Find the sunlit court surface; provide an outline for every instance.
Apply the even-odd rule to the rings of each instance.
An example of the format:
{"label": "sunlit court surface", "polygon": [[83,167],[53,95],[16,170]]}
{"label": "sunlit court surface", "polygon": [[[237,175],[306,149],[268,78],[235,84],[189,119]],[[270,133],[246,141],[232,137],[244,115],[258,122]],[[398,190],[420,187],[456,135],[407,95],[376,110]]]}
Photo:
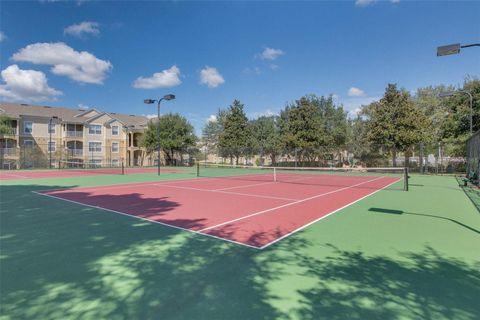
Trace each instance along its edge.
{"label": "sunlit court surface", "polygon": [[480,320],[480,1],[345,0],[341,1],[178,1],[0,0],[0,271],[0,320]]}
{"label": "sunlit court surface", "polygon": [[[283,238],[328,215],[398,182],[400,178],[394,176],[342,174],[323,174],[313,169],[308,172],[279,172],[274,179],[271,173],[257,172],[253,173],[249,170],[241,175],[242,168],[233,168],[235,172],[214,177],[191,179],[165,182],[80,188],[39,192],[39,194],[76,203],[103,209],[190,231],[243,245],[261,249]],[[226,171],[221,166],[218,170]]]}

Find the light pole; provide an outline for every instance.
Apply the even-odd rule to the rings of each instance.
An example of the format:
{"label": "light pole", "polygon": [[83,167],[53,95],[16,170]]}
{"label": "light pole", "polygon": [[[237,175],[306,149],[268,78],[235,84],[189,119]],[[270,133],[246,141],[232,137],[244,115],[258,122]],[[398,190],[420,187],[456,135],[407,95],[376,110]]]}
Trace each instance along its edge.
{"label": "light pole", "polygon": [[471,93],[467,90],[459,90],[455,91],[441,92],[439,95],[440,98],[452,96],[458,93],[463,93],[468,95],[469,96],[470,108],[470,135],[474,134],[473,133],[473,98]]}
{"label": "light pole", "polygon": [[168,94],[163,97],[159,99],[145,99],[144,102],[146,104],[152,104],[156,102],[157,102],[157,118],[158,122],[157,127],[157,138],[158,142],[157,151],[157,174],[160,175],[160,153],[161,149],[160,140],[160,104],[162,100],[167,100],[167,101],[175,99],[175,95],[171,94]]}
{"label": "light pole", "polygon": [[466,48],[471,47],[480,46],[480,43],[469,44],[465,45],[461,45],[460,43],[456,43],[456,44],[445,45],[443,46],[437,47],[437,56],[442,56],[456,54],[460,53],[460,49],[462,48]]}
{"label": "light pole", "polygon": [[52,123],[54,119],[58,119],[58,117],[56,116],[52,116],[49,120],[49,129],[48,127],[49,135],[49,144],[47,150],[48,148],[49,154],[49,169],[52,169]]}

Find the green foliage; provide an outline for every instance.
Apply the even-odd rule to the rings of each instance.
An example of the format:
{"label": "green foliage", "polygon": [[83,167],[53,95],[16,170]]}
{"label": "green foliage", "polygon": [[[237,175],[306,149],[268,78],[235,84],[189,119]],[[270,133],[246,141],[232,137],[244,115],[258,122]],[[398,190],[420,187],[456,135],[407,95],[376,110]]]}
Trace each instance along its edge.
{"label": "green foliage", "polygon": [[[281,138],[279,123],[279,116],[262,116],[257,119],[251,121],[252,129],[252,135],[251,135],[253,142],[251,143],[255,143],[259,153],[262,159],[264,155],[270,157],[272,164],[276,165],[276,158],[281,155],[284,147]],[[262,162],[260,159],[260,163]]]}
{"label": "green foliage", "polygon": [[220,135],[223,131],[223,124],[225,121],[226,111],[220,109],[216,118],[208,121],[202,131],[202,135],[201,142],[204,147],[206,147],[209,152],[217,152],[219,143]]}
{"label": "green foliage", "polygon": [[219,147],[224,155],[236,158],[236,162],[238,165],[239,157],[247,154],[247,148],[251,146],[251,128],[247,117],[243,109],[244,105],[238,100],[234,100],[232,104],[222,117],[220,117],[220,122],[223,129],[219,136]]}
{"label": "green foliage", "polygon": [[367,136],[369,141],[375,145],[381,145],[388,149],[392,152],[393,162],[395,166],[395,159],[397,151],[409,152],[412,147],[416,144],[426,141],[429,137],[427,130],[431,125],[427,118],[413,102],[408,92],[404,90],[398,90],[395,84],[389,84],[385,92],[384,96],[380,101],[371,103],[367,110],[368,116],[368,131]]}
{"label": "green foliage", "polygon": [[[177,153],[180,157],[189,150],[188,149],[195,146],[197,139],[195,135],[193,126],[182,115],[169,113],[160,118],[160,122],[156,121],[150,121],[141,141],[141,145],[146,148],[147,152],[150,153],[158,149],[159,143],[165,154],[168,163],[172,163]],[[160,141],[158,141],[158,124],[160,124]]]}
{"label": "green foliage", "polygon": [[2,115],[0,115],[0,134],[10,134],[12,133],[11,120],[11,119],[6,116]]}
{"label": "green foliage", "polygon": [[285,108],[280,115],[280,126],[282,141],[287,148],[291,150],[302,150],[298,156],[301,158],[306,157],[310,162],[315,160],[317,157],[339,151],[335,146],[343,145],[346,141],[348,124],[347,119],[347,115],[342,106],[336,106],[331,96],[327,98],[314,95],[307,95],[298,100],[293,104]]}

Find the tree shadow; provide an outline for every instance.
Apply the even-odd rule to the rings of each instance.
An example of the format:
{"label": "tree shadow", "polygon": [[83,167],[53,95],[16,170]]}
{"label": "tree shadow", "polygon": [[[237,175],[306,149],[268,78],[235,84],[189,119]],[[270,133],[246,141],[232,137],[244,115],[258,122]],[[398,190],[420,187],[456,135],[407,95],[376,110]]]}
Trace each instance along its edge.
{"label": "tree shadow", "polygon": [[[145,221],[136,220],[126,216],[112,214],[100,209],[52,199],[30,192],[48,189],[58,189],[66,186],[2,186],[1,245],[1,314],[14,319],[66,319],[71,318],[126,319],[279,319],[283,315],[267,301],[274,298],[263,285],[282,276],[281,272],[270,272],[267,264],[257,263],[256,258],[260,251]],[[283,264],[282,258],[272,255],[268,261]],[[170,203],[168,208],[173,208],[175,204]]]}
{"label": "tree shadow", "polygon": [[306,274],[319,279],[313,290],[300,290],[304,307],[297,310],[298,317],[302,319],[379,319],[383,320],[404,318],[409,319],[477,319],[480,312],[478,300],[480,293],[480,272],[479,265],[473,266],[452,258],[447,258],[428,246],[421,253],[401,253],[402,259],[397,261],[383,256],[368,256],[360,251],[343,251],[332,245],[333,254],[325,260],[300,257],[301,263],[307,269]]}
{"label": "tree shadow", "polygon": [[31,192],[52,188],[58,189],[66,186],[25,185],[21,186],[0,186],[1,207],[0,298],[0,314],[8,319],[290,319],[298,318],[305,319],[475,319],[480,313],[478,298],[480,294],[480,268],[440,254],[427,246],[423,252],[401,253],[398,259],[381,255],[367,256],[361,251],[347,251],[306,236],[307,232],[299,232],[264,250],[253,249],[140,220],[38,195]]}
{"label": "tree shadow", "polygon": [[438,219],[449,221],[454,223],[478,234],[480,234],[480,230],[478,230],[465,224],[454,219],[449,218],[430,214],[417,213],[413,212],[406,212],[402,210],[389,209],[383,208],[369,208],[370,213],[371,212],[384,213],[390,214],[403,215],[401,214],[420,216]]}

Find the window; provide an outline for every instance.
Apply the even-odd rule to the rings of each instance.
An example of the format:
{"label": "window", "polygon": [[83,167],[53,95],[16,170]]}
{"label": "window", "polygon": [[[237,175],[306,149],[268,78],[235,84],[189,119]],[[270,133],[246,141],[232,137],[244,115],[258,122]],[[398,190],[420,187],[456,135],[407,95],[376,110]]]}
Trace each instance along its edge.
{"label": "window", "polygon": [[24,133],[29,134],[31,134],[33,131],[33,122],[31,121],[25,121],[24,124]]}
{"label": "window", "polygon": [[56,132],[56,125],[53,123],[49,123],[48,126],[48,133],[51,134],[55,134]]}
{"label": "window", "polygon": [[112,136],[118,136],[119,134],[119,126],[112,126]]}
{"label": "window", "polygon": [[101,152],[102,150],[102,143],[100,142],[89,142],[89,152]]}
{"label": "window", "polygon": [[48,144],[48,152],[55,152],[56,150],[56,142],[54,141],[49,141]]}
{"label": "window", "polygon": [[112,147],[111,151],[114,153],[118,153],[119,151],[119,143],[117,142],[112,142],[112,146],[110,147]]}
{"label": "window", "polygon": [[94,124],[90,125],[89,126],[89,134],[97,134],[97,135],[101,134],[101,125],[97,125]]}
{"label": "window", "polygon": [[24,146],[27,148],[33,148],[34,144],[34,141],[32,140],[25,140],[24,142]]}
{"label": "window", "polygon": [[119,167],[119,163],[120,164],[118,159],[112,159],[112,167]]}

